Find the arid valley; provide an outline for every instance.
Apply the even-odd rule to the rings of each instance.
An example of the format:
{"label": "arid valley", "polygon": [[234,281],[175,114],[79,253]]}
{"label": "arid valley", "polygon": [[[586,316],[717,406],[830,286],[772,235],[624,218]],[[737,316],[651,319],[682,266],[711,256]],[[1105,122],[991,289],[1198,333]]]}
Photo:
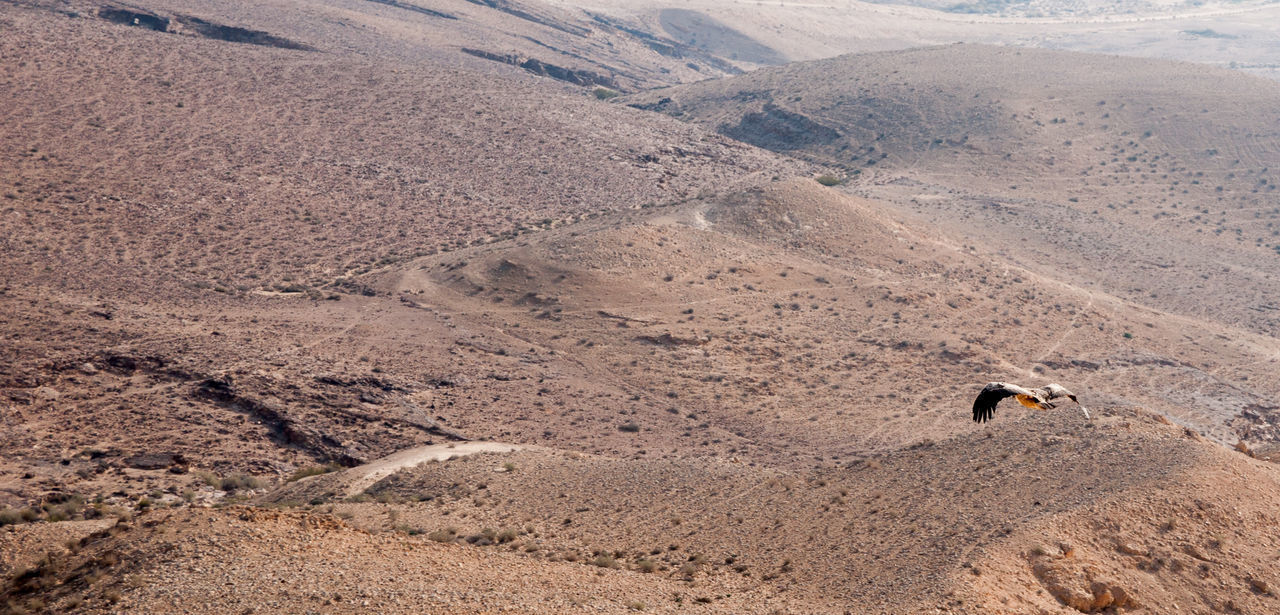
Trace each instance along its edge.
{"label": "arid valley", "polygon": [[[875,614],[1280,613],[1280,323],[1280,1],[840,0],[828,3],[630,0],[133,0],[1,0],[0,25],[0,613],[648,613]],[[1003,401],[990,422],[973,421],[974,396],[990,381],[1070,387],[1091,416],[1067,402],[1042,411]]]}

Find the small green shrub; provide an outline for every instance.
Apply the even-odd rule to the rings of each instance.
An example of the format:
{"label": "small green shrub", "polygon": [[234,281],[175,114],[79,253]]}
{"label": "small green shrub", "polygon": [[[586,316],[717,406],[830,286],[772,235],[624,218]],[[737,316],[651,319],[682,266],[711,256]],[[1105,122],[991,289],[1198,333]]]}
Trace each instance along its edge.
{"label": "small green shrub", "polygon": [[596,87],[593,92],[594,96],[599,100],[608,100],[620,96],[620,93],[611,89],[603,87]]}
{"label": "small green shrub", "polygon": [[816,181],[822,185],[830,187],[838,185],[842,183],[842,180],[835,176],[827,173],[816,178]]}

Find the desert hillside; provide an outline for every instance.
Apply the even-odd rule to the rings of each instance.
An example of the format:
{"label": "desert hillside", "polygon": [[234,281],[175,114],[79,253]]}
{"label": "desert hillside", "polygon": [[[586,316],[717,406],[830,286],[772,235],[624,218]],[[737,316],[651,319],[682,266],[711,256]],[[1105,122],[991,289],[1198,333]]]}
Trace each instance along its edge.
{"label": "desert hillside", "polygon": [[[733,13],[690,7],[495,0],[104,3],[18,0],[0,8],[0,442],[0,606],[5,612],[730,613],[1266,613],[1275,611],[1277,469],[1277,263],[1275,83],[1226,69],[1172,61],[969,44],[847,55],[798,64],[816,31],[759,27],[777,6]],[[973,396],[992,380],[1069,386],[1083,402],[1035,412],[1007,399],[984,425],[971,420]],[[898,29],[948,11],[853,2]],[[942,41],[886,29],[870,48],[887,49]],[[982,19],[1029,20],[1021,2]]]}
{"label": "desert hillside", "polygon": [[893,203],[898,212],[955,230],[957,239],[1000,253],[1042,273],[1085,281],[1084,285],[1160,310],[1272,336],[1280,325],[1274,303],[1280,259],[1280,212],[1275,206],[1277,119],[1272,101],[1280,92],[1273,82],[1188,64],[965,45],[837,58],[758,71],[741,77],[637,94],[628,104],[661,111],[779,152],[841,167],[855,193]]}

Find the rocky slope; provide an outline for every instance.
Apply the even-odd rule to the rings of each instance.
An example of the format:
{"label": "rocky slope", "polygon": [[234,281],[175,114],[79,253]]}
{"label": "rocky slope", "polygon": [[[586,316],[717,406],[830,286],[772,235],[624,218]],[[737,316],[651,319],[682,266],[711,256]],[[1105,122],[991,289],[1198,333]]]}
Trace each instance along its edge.
{"label": "rocky slope", "polygon": [[[0,286],[0,605],[11,612],[502,612],[628,611],[979,613],[1274,611],[1274,448],[1277,381],[1269,226],[1272,85],[1228,73],[1173,64],[962,45],[790,66],[609,101],[610,93],[780,62],[788,55],[759,38],[687,13],[667,13],[664,39],[614,15],[530,2],[183,3],[158,1],[136,6],[17,1],[0,10],[0,266],[8,275]],[[1073,407],[1038,413],[1007,402],[985,426],[968,417],[973,394],[992,379],[1069,385],[1095,413],[1089,422]]]}

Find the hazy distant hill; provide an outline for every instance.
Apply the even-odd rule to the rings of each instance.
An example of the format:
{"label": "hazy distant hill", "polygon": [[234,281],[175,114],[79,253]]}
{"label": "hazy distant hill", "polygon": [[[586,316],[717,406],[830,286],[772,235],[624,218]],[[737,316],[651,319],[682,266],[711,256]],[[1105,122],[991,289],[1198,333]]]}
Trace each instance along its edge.
{"label": "hazy distant hill", "polygon": [[1096,16],[1103,15],[1155,15],[1185,11],[1212,11],[1270,4],[1264,0],[1238,0],[1208,4],[1202,0],[953,0],[868,0],[875,3],[914,6],[953,13],[1029,17],[1039,18]]}
{"label": "hazy distant hill", "polygon": [[1280,290],[1280,210],[1275,205],[1277,173],[1280,169],[1280,110],[1270,102],[1280,96],[1280,84],[1192,64],[1034,50],[962,45],[898,52],[848,56],[757,71],[745,76],[647,92],[628,99],[627,104],[666,113],[760,146],[841,168],[857,192],[891,199],[964,238],[972,238],[1048,272],[1065,272],[1141,304],[1272,335],[1280,330],[1280,317],[1274,298]]}

